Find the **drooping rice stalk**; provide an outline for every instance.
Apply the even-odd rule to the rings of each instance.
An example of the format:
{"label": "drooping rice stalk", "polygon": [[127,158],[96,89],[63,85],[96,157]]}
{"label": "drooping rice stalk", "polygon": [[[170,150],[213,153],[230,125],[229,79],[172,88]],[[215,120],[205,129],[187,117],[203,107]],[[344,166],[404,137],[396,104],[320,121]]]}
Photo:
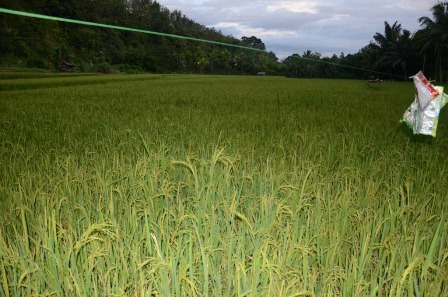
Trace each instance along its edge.
{"label": "drooping rice stalk", "polygon": [[50,295],[67,296],[372,296],[448,296],[448,223],[447,219],[448,115],[446,111],[440,116],[438,138],[430,140],[413,136],[397,122],[413,97],[412,83],[385,83],[377,90],[365,90],[363,81],[291,80],[277,77],[183,76],[130,75],[126,76],[92,76],[14,79],[0,81],[0,296]]}

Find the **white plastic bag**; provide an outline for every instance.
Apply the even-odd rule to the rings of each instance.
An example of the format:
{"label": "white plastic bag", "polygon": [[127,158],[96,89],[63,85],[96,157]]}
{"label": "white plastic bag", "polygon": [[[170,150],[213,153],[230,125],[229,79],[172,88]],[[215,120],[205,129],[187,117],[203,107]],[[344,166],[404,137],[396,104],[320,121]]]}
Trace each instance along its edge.
{"label": "white plastic bag", "polygon": [[413,76],[412,75],[416,90],[416,96],[414,101],[404,114],[401,122],[405,122],[409,127],[413,129],[413,133],[416,134],[430,135],[435,137],[437,128],[438,120],[441,108],[445,105],[448,99],[447,95],[443,93],[443,87],[434,86],[428,81],[421,71]]}

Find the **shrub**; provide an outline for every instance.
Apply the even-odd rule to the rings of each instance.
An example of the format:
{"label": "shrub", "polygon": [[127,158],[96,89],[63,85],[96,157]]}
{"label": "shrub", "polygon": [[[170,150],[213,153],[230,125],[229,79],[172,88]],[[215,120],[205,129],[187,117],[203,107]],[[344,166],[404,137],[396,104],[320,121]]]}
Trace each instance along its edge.
{"label": "shrub", "polygon": [[94,71],[107,74],[111,73],[111,68],[109,64],[110,63],[104,62],[103,63],[97,64],[94,67]]}
{"label": "shrub", "polygon": [[29,68],[34,68],[45,69],[45,62],[43,60],[37,59],[31,59],[26,62],[26,67]]}
{"label": "shrub", "polygon": [[130,74],[134,74],[143,73],[146,71],[140,66],[136,65],[122,64],[124,65],[120,65],[119,69],[122,73],[123,72]]}

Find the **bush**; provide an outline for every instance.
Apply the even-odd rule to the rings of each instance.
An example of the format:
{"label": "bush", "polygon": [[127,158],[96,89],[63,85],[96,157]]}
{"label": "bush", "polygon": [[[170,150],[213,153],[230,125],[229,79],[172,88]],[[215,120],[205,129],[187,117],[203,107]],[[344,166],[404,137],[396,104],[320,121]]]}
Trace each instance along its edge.
{"label": "bush", "polygon": [[124,64],[119,67],[119,69],[122,73],[123,72],[130,74],[133,74],[144,73],[145,71],[141,66],[135,65]]}
{"label": "bush", "polygon": [[31,59],[26,62],[26,67],[29,68],[34,68],[45,69],[45,62],[43,60],[35,59]]}
{"label": "bush", "polygon": [[111,68],[109,64],[110,63],[104,62],[103,63],[97,64],[94,66],[94,70],[97,72],[108,74],[111,73]]}
{"label": "bush", "polygon": [[78,63],[78,70],[81,72],[89,72],[89,64],[84,62],[85,61],[82,61]]}

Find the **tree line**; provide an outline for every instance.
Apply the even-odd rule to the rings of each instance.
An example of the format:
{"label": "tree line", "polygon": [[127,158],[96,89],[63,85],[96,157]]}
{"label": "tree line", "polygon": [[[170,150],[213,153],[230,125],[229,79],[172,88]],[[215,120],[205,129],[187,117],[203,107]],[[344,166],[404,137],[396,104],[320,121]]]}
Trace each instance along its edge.
{"label": "tree line", "polygon": [[[4,14],[0,14],[0,63],[4,66],[11,65],[32,68],[57,69],[61,62],[74,62],[78,71],[94,71],[109,72],[115,70],[127,72],[238,74],[253,74],[264,72],[273,75],[286,75],[290,77],[349,78],[363,78],[380,73],[381,79],[402,79],[421,70],[434,79],[441,81],[448,76],[448,2],[440,2],[431,9],[432,16],[418,18],[421,29],[414,33],[402,28],[401,24],[385,22],[384,33],[376,33],[370,43],[354,54],[326,57],[310,50],[300,54],[294,54],[280,61],[273,52],[254,51],[157,35],[153,35],[30,18]],[[46,15],[179,35],[266,50],[262,40],[254,36],[239,39],[215,29],[204,26],[187,17],[178,10],[171,11],[154,0],[18,0],[12,1],[0,0],[0,7]]]}
{"label": "tree line", "polygon": [[419,18],[420,29],[414,33],[402,27],[397,21],[391,24],[386,21],[384,25],[384,33],[376,33],[370,43],[362,48],[355,54],[344,55],[342,52],[340,56],[323,57],[317,52],[305,51],[302,55],[294,54],[288,57],[283,61],[284,73],[291,77],[325,77],[356,78],[374,76],[392,80],[405,79],[421,70],[435,81],[442,82],[447,82],[448,74],[448,2],[439,2],[431,8],[432,17],[424,16]]}
{"label": "tree line", "polygon": [[[270,64],[275,64],[278,60],[273,52],[252,51],[234,47],[229,47],[161,36],[60,22],[1,14],[0,19],[0,38],[1,64],[51,69],[57,69],[61,62],[72,62],[76,64],[79,71],[111,71],[111,65],[120,65],[120,70],[128,72],[183,72],[249,74],[276,68]],[[20,0],[10,1],[0,0],[0,7],[52,16],[85,21],[191,37],[235,45],[244,46],[265,50],[265,46],[262,41],[254,36],[240,39],[226,35],[216,29],[206,27],[187,17],[177,10],[171,11],[152,0]]]}

